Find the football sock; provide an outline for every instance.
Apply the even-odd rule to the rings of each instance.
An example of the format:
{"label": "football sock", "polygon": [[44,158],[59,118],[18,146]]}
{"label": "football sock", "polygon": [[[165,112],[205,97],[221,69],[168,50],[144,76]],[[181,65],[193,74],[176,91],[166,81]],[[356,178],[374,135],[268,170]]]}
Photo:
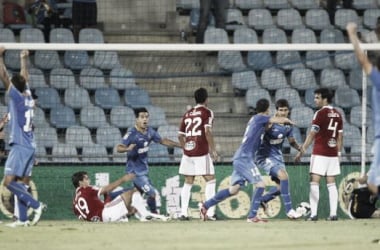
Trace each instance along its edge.
{"label": "football sock", "polygon": [[133,189],[133,187],[128,187],[130,188],[122,188],[121,190],[110,192],[109,195],[111,200],[115,199],[118,195],[120,195],[125,192],[130,191],[128,190]]}
{"label": "football sock", "polygon": [[[205,196],[206,200],[208,200],[214,196],[215,196],[216,180],[214,179],[207,182],[206,183],[205,192]],[[210,217],[214,216],[215,212],[215,206],[213,206],[209,208],[207,212],[207,215]]]}
{"label": "football sock", "polygon": [[132,196],[132,199],[131,206],[133,206],[138,212],[142,217],[145,217],[149,215],[149,212],[146,208],[144,204],[144,201],[140,193],[138,192],[134,192]]}
{"label": "football sock", "polygon": [[217,192],[215,196],[208,200],[204,203],[204,207],[208,209],[209,208],[216,205],[217,204],[222,201],[231,196],[230,191],[229,193],[229,188],[221,190],[218,192]]}
{"label": "football sock", "polygon": [[311,212],[311,216],[316,216],[317,214],[319,198],[319,184],[314,182],[310,182],[310,188],[309,199]]}
{"label": "football sock", "polygon": [[184,184],[181,190],[181,198],[180,196],[181,202],[181,215],[188,216],[188,211],[189,201],[191,196],[191,192],[192,184],[184,183]]}
{"label": "football sock", "polygon": [[17,196],[19,200],[20,201],[24,203],[27,207],[32,207],[33,209],[37,209],[40,205],[40,203],[36,200],[27,192],[25,187],[24,184],[16,182],[17,181],[12,181],[7,187],[9,190],[11,192]]}
{"label": "football sock", "polygon": [[[27,211],[28,207],[21,201],[18,198],[17,200],[17,196],[16,195],[15,205],[16,203],[16,199],[17,201],[17,207],[18,211],[17,214],[18,214],[17,216],[18,220],[24,222],[28,220]],[[16,208],[15,206],[15,210],[16,212]]]}
{"label": "football sock", "polygon": [[281,192],[280,191],[277,187],[273,187],[264,195],[263,196],[261,200],[263,202],[268,202],[275,198],[276,196],[280,195]]}
{"label": "football sock", "polygon": [[329,183],[327,185],[329,196],[330,214],[330,216],[335,216],[337,215],[338,197],[338,193],[337,188],[335,183]]}
{"label": "football sock", "polygon": [[248,218],[252,218],[256,217],[258,208],[259,208],[261,201],[262,195],[264,191],[264,187],[256,187],[252,195],[251,202],[251,206],[250,211],[248,215]]}
{"label": "football sock", "polygon": [[147,204],[149,208],[152,213],[157,213],[156,199],[155,197],[149,196],[147,199]]}
{"label": "football sock", "polygon": [[285,209],[286,212],[288,213],[292,208],[292,203],[290,194],[289,189],[289,181],[287,180],[280,180],[280,185],[281,195]]}

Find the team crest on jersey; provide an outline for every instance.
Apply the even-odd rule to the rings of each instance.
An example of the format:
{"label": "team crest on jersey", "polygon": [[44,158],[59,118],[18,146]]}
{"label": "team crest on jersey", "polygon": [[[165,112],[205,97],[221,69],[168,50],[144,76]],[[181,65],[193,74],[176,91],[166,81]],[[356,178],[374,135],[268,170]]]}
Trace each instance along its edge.
{"label": "team crest on jersey", "polygon": [[195,141],[188,141],[185,145],[185,150],[189,150],[187,151],[193,150],[196,146],[196,145]]}
{"label": "team crest on jersey", "polygon": [[336,147],[337,144],[335,139],[334,138],[330,138],[330,140],[328,142],[328,146],[332,148]]}
{"label": "team crest on jersey", "polygon": [[127,132],[123,137],[124,141],[125,140],[130,136],[131,132]]}

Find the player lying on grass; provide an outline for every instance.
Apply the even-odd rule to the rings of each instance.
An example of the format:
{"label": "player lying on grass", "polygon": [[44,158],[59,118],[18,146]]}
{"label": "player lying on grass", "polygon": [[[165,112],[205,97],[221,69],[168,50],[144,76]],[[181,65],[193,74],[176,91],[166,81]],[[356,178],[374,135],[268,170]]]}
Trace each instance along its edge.
{"label": "player lying on grass", "polygon": [[[148,211],[145,206],[145,203],[140,193],[134,188],[129,190],[125,190],[114,193],[111,193],[123,183],[129,181],[134,178],[134,174],[128,174],[109,184],[100,188],[90,185],[90,180],[86,171],[80,171],[72,174],[72,182],[76,190],[75,196],[73,202],[73,209],[76,216],[81,220],[96,222],[100,221],[105,222],[128,222],[128,216],[136,213],[142,222],[152,219],[158,219],[166,221],[170,218],[158,214],[154,214]],[[115,195],[117,196],[113,199],[112,199]],[[104,196],[103,200],[100,198]]]}

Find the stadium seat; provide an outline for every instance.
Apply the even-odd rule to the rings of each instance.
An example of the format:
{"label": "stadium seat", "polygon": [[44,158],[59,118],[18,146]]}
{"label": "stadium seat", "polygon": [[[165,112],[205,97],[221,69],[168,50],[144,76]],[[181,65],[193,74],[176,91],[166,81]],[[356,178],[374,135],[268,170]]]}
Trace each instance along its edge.
{"label": "stadium seat", "polygon": [[314,73],[311,69],[303,68],[305,69],[296,69],[292,70],[291,75],[291,81],[290,85],[294,88],[298,90],[305,90],[311,88],[316,88],[317,86],[316,79]]}
{"label": "stadium seat", "polygon": [[264,44],[272,44],[283,43],[287,43],[287,37],[285,33],[282,29],[276,28],[265,28],[262,35],[262,40]]}
{"label": "stadium seat", "polygon": [[170,162],[170,160],[167,147],[163,145],[156,143],[151,143],[149,146],[149,152],[148,163],[166,163]]}
{"label": "stadium seat", "polygon": [[110,119],[110,123],[118,128],[130,128],[134,126],[135,124],[135,116],[134,111],[130,107],[124,106],[116,106],[111,109]]}
{"label": "stadium seat", "polygon": [[354,147],[361,147],[361,133],[359,128],[353,125],[349,124],[345,124],[343,130],[344,136],[343,145],[345,148],[349,148],[351,149]]}
{"label": "stadium seat", "polygon": [[41,147],[37,146],[36,149],[35,153],[36,155],[36,159],[37,159],[39,163],[46,163],[50,162],[49,155],[48,155],[45,147]]}
{"label": "stadium seat", "polygon": [[233,88],[239,90],[246,91],[250,88],[255,88],[260,87],[255,73],[254,71],[244,71],[242,72],[234,72],[232,75],[232,80],[231,80]]}
{"label": "stadium seat", "polygon": [[331,25],[328,13],[327,12],[325,9],[310,9],[306,12],[305,17],[305,23],[307,27],[318,31],[332,27],[331,26]]}
{"label": "stadium seat", "polygon": [[359,26],[361,25],[359,17],[356,11],[352,9],[337,9],[337,11],[335,13],[335,19],[334,17],[335,22],[335,26],[339,28],[341,30],[346,30],[346,27],[349,22],[353,22],[357,24]]}
{"label": "stadium seat", "polygon": [[53,108],[52,108],[50,112],[50,123],[56,128],[67,128],[71,126],[77,125],[77,124],[74,112],[70,107],[66,106],[61,106]]}
{"label": "stadium seat", "polygon": [[127,88],[129,88],[136,87],[135,80],[133,73],[129,70],[122,67],[117,67],[119,68],[113,68],[110,73],[110,82],[112,87],[119,90],[123,90]]}
{"label": "stadium seat", "polygon": [[35,128],[34,129],[34,135],[37,146],[38,147],[43,147],[50,148],[54,146],[54,145],[58,143],[58,136],[55,128],[49,127],[37,127]]}
{"label": "stadium seat", "polygon": [[112,162],[117,163],[121,163],[125,164],[127,159],[126,154],[124,153],[119,153],[118,154],[117,149],[115,146],[113,149],[112,160]]}
{"label": "stadium seat", "polygon": [[[362,90],[363,84],[362,85],[363,79],[363,71],[361,68],[357,68],[350,71],[349,76],[349,84],[350,88],[357,90]],[[366,77],[366,84],[370,86],[372,85],[372,83],[369,77]]]}
{"label": "stadium seat", "polygon": [[341,114],[343,120],[343,124],[344,123],[348,122],[346,118],[346,116],[345,112],[342,107],[338,106],[333,107]]}
{"label": "stadium seat", "polygon": [[126,105],[133,108],[138,107],[146,106],[151,104],[151,101],[148,92],[143,89],[139,87],[134,87],[136,88],[129,88],[125,89],[124,96],[124,101]]}
{"label": "stadium seat", "polygon": [[304,99],[306,105],[312,108],[315,108],[314,97],[314,92],[316,88],[317,87],[311,87],[313,88],[308,88],[305,90],[305,94]]}
{"label": "stadium seat", "polygon": [[93,144],[85,147],[83,147],[81,157],[82,155],[82,161],[88,163],[108,163],[110,160],[107,154],[107,152],[106,148],[102,145],[97,144]]}
{"label": "stadium seat", "polygon": [[25,28],[20,31],[20,42],[23,43],[45,43],[44,36],[41,30],[36,28]]}
{"label": "stadium seat", "polygon": [[314,31],[310,29],[304,28],[300,28],[298,29],[294,29],[292,33],[291,40],[292,43],[317,43],[317,40]]}
{"label": "stadium seat", "polygon": [[163,125],[158,127],[157,131],[160,135],[162,138],[166,138],[170,139],[174,141],[178,141],[178,134],[179,128],[177,126],[171,125]]}
{"label": "stadium seat", "polygon": [[116,145],[121,142],[122,137],[119,128],[112,126],[103,126],[105,127],[101,127],[97,128],[96,133],[96,143],[102,145],[107,148],[112,148]]}
{"label": "stadium seat", "polygon": [[[20,70],[20,50],[6,50],[4,56],[4,62],[6,66],[9,70],[18,71]],[[30,68],[31,63],[30,58],[29,56],[27,59],[27,64]]]}
{"label": "stadium seat", "polygon": [[270,12],[268,9],[251,9],[248,14],[248,26],[252,28],[257,31],[258,30],[263,30],[267,28],[270,28],[275,26]]}
{"label": "stadium seat", "polygon": [[321,78],[320,83],[321,87],[325,87],[333,89],[336,89],[340,87],[344,87],[347,86],[346,82],[345,77],[342,71],[338,69],[334,68],[335,69],[323,69],[321,73]]}
{"label": "stadium seat", "polygon": [[43,70],[53,70],[51,69],[62,67],[59,56],[57,51],[49,50],[36,50],[34,56],[34,65],[40,69]]}
{"label": "stadium seat", "polygon": [[[362,106],[353,106],[350,110],[350,123],[360,128],[362,127]],[[366,116],[365,127],[367,127],[372,123],[371,118],[372,120],[372,110],[370,107],[366,107],[367,111],[366,112]]]}
{"label": "stadium seat", "polygon": [[59,95],[56,89],[55,88],[47,87],[42,87],[40,88],[36,88],[35,90],[35,94],[38,96],[38,100],[37,105],[43,109],[49,109],[57,107],[62,105],[60,99]]}
{"label": "stadium seat", "polygon": [[40,69],[36,68],[30,68],[29,71],[29,86],[32,88],[48,87],[47,83],[46,82],[45,77],[43,73]]}
{"label": "stadium seat", "polygon": [[314,114],[313,110],[309,107],[303,106],[295,106],[297,107],[293,107],[291,111],[291,117],[290,115],[291,120],[296,122],[298,128],[308,128],[311,124]]}
{"label": "stadium seat", "polygon": [[75,78],[73,72],[69,69],[65,68],[53,68],[50,73],[50,85],[55,88],[61,90],[65,90],[71,88],[77,87],[75,80]]}
{"label": "stadium seat", "polygon": [[278,10],[289,8],[291,7],[287,0],[264,0],[264,6],[269,9]]}
{"label": "stadium seat", "polygon": [[369,143],[373,143],[373,141],[375,137],[374,127],[371,123],[367,128],[366,133],[366,142]]}
{"label": "stadium seat", "polygon": [[64,95],[64,104],[74,109],[80,109],[86,106],[91,104],[89,94],[87,90],[78,86],[75,87],[66,89]]}
{"label": "stadium seat", "polygon": [[149,125],[154,128],[157,128],[161,126],[167,125],[166,117],[164,109],[163,109],[160,107],[153,105],[147,105],[146,107],[149,113]]}
{"label": "stadium seat", "polygon": [[280,68],[284,70],[290,70],[300,68],[304,68],[304,65],[301,59],[300,53],[297,51],[277,51],[276,56],[276,65]]}
{"label": "stadium seat", "polygon": [[[45,112],[40,108],[36,106],[35,108],[34,106],[34,114],[33,121],[33,125],[40,128],[46,127],[50,127],[50,125],[47,121],[45,117]],[[3,114],[5,113],[0,113]]]}
{"label": "stadium seat", "polygon": [[329,53],[326,51],[307,51],[305,56],[305,60],[306,66],[314,70],[321,70],[327,68],[332,68],[333,66],[332,62],[331,61]]}
{"label": "stadium seat", "polygon": [[76,148],[69,144],[58,143],[53,147],[52,152],[52,160],[53,162],[70,163],[79,163],[80,161],[78,157],[77,151]]}
{"label": "stadium seat", "polygon": [[113,51],[95,51],[94,54],[94,66],[102,70],[111,70],[115,68],[117,68],[121,66],[119,60],[119,58],[117,52]]}
{"label": "stadium seat", "polygon": [[81,29],[79,33],[79,43],[104,43],[104,39],[103,34],[99,29],[93,28],[83,28],[85,29]]}
{"label": "stadium seat", "polygon": [[279,88],[281,89],[277,89],[275,93],[275,101],[279,100],[280,99],[287,99],[291,108],[298,106],[302,106],[303,105],[301,101],[301,99],[299,93],[296,89],[290,88]]}
{"label": "stadium seat", "polygon": [[291,5],[295,8],[301,10],[317,9],[320,8],[320,7],[317,1],[313,0],[290,0]]}
{"label": "stadium seat", "polygon": [[374,30],[376,27],[376,23],[379,16],[380,18],[380,9],[376,8],[372,9],[368,9],[364,11],[363,18],[363,23],[364,27],[369,28],[367,29]]}
{"label": "stadium seat", "polygon": [[259,99],[264,98],[271,100],[270,94],[269,94],[268,90],[261,88],[251,88],[249,89],[248,89],[246,94],[245,99],[246,106],[250,109],[250,108],[254,108],[256,107],[256,103]]}
{"label": "stadium seat", "polygon": [[199,8],[200,6],[199,0],[177,0],[176,3],[176,7],[179,9],[185,9],[189,10],[190,9]]}
{"label": "stadium seat", "polygon": [[273,64],[272,57],[269,51],[249,51],[247,55],[247,63],[249,67],[253,70],[262,70],[273,67]]}
{"label": "stadium seat", "polygon": [[226,25],[226,29],[229,30],[234,30],[239,28],[246,25],[243,17],[243,15],[240,9],[227,9]]}
{"label": "stadium seat", "polygon": [[245,43],[254,44],[258,43],[258,38],[256,32],[252,29],[246,27],[242,27],[240,28],[235,30],[233,36],[233,42],[236,44],[243,44]]}
{"label": "stadium seat", "polygon": [[267,89],[270,90],[276,90],[282,88],[289,87],[288,83],[287,85],[287,80],[284,73],[281,69],[276,69],[272,68],[274,69],[264,69],[261,75],[261,83],[262,87]]}
{"label": "stadium seat", "polygon": [[243,70],[247,67],[246,66],[243,61],[242,55],[241,55],[240,51],[219,51],[218,54],[218,63],[219,67],[227,71],[239,71]]}
{"label": "stadium seat", "polygon": [[265,8],[263,1],[264,0],[235,0],[235,6],[240,9],[244,10],[257,9],[261,9]]}
{"label": "stadium seat", "polygon": [[86,126],[86,127],[91,129],[95,129],[99,127],[105,126],[109,123],[107,123],[105,113],[103,109],[101,108],[90,104],[90,105],[83,107],[80,111],[80,121],[81,125]]}
{"label": "stadium seat", "polygon": [[344,70],[349,70],[353,69],[358,68],[360,67],[359,63],[353,51],[337,51],[334,58],[336,67],[341,69]]}
{"label": "stadium seat", "polygon": [[71,30],[66,28],[55,28],[50,31],[49,39],[50,43],[75,43],[73,34]]}
{"label": "stadium seat", "polygon": [[92,138],[89,129],[83,126],[74,125],[66,129],[65,138],[66,144],[70,145],[75,148],[75,147],[80,148],[88,146],[93,144]]}
{"label": "stadium seat", "polygon": [[340,87],[336,89],[334,99],[335,104],[343,108],[350,108],[361,104],[360,98],[358,93],[356,90],[352,89],[347,86],[343,86],[345,87]]}
{"label": "stadium seat", "polygon": [[104,109],[110,109],[114,107],[115,106],[119,106],[121,103],[119,94],[117,90],[111,87],[107,88],[99,88],[95,90],[95,98],[94,100],[96,105],[97,105]]}
{"label": "stadium seat", "polygon": [[227,33],[224,29],[211,27],[208,27],[205,32],[204,37],[204,43],[210,44],[208,43],[215,44],[224,44],[229,43],[229,39]]}
{"label": "stadium seat", "polygon": [[353,8],[359,10],[374,9],[378,8],[377,3],[376,5],[376,0],[353,0],[352,4]]}
{"label": "stadium seat", "polygon": [[87,67],[89,68],[85,68],[80,71],[79,82],[80,80],[80,86],[84,87],[86,89],[91,90],[95,90],[99,88],[106,88],[107,86],[105,82],[105,80],[103,72],[99,69],[92,67]]}
{"label": "stadium seat", "polygon": [[64,56],[64,66],[72,70],[81,70],[89,66],[89,57],[87,52],[85,51],[65,51]]}
{"label": "stadium seat", "polygon": [[277,14],[277,26],[285,30],[293,30],[295,29],[304,27],[300,13],[295,9],[280,9]]}
{"label": "stadium seat", "polygon": [[15,36],[12,30],[7,28],[0,28],[0,42],[3,43],[14,43],[15,41]]}
{"label": "stadium seat", "polygon": [[320,34],[320,43],[344,43],[345,41],[342,31],[337,29],[331,28],[326,28],[328,29],[323,29]]}

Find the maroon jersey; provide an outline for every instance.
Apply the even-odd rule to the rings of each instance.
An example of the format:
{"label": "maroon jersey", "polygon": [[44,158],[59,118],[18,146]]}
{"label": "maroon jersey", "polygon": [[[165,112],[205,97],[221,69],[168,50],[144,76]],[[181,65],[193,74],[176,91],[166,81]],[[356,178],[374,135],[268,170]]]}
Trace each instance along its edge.
{"label": "maroon jersey", "polygon": [[86,187],[80,187],[76,189],[76,193],[75,197],[73,201],[73,209],[75,214],[81,219],[89,221],[102,221],[102,212],[104,207],[104,203],[100,200],[98,195],[99,189],[92,186]]}
{"label": "maroon jersey", "polygon": [[183,117],[179,129],[179,133],[185,135],[186,143],[184,149],[184,154],[188,156],[200,156],[205,155],[209,153],[209,147],[207,139],[206,140],[205,129],[207,127],[212,127],[214,118],[213,111],[209,109],[203,105],[197,105],[186,112]]}
{"label": "maroon jersey", "polygon": [[337,140],[339,132],[343,132],[343,123],[341,114],[334,108],[330,106],[325,106],[318,110],[315,114],[313,118],[312,125],[312,129],[317,132],[315,138],[313,150],[313,154],[317,155],[328,156],[337,156],[338,154]]}

